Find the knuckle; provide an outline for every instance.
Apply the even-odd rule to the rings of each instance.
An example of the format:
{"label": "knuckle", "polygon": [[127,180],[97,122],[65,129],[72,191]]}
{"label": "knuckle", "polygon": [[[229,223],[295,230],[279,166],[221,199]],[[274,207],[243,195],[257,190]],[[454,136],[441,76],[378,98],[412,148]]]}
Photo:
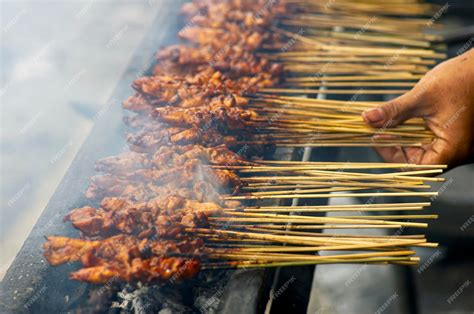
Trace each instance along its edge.
{"label": "knuckle", "polygon": [[388,112],[389,117],[393,119],[395,119],[399,117],[400,113],[400,103],[396,101],[391,101],[386,108]]}

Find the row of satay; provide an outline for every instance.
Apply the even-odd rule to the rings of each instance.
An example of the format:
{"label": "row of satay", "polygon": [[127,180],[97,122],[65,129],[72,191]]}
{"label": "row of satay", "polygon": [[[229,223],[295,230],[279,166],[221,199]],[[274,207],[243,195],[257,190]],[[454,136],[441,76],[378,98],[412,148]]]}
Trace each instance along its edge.
{"label": "row of satay", "polygon": [[185,232],[191,228],[210,228],[207,216],[224,208],[238,208],[239,203],[222,201],[220,195],[224,193],[238,193],[243,183],[234,171],[223,169],[211,169],[205,165],[226,165],[247,164],[250,157],[261,155],[265,150],[261,147],[238,144],[255,132],[249,121],[256,117],[256,113],[245,108],[247,101],[245,95],[273,85],[280,81],[283,69],[281,65],[270,62],[256,53],[263,45],[283,40],[269,30],[278,13],[286,10],[285,5],[272,1],[234,0],[224,1],[196,0],[181,8],[189,22],[178,35],[192,43],[188,46],[178,45],[159,50],[152,75],[137,79],[132,85],[136,92],[122,104],[124,108],[135,113],[123,120],[134,131],[126,137],[130,150],[98,161],[96,167],[102,174],[92,178],[86,196],[100,205],[95,207],[87,206],[75,209],[66,217],[81,233],[81,239],[50,236],[44,246],[46,259],[53,265],[81,261],[83,268],[71,273],[71,278],[92,283],[106,283],[112,280],[131,282],[162,282],[177,275],[182,279],[190,278],[198,272],[200,267],[199,257],[205,252],[204,241],[192,233]]}

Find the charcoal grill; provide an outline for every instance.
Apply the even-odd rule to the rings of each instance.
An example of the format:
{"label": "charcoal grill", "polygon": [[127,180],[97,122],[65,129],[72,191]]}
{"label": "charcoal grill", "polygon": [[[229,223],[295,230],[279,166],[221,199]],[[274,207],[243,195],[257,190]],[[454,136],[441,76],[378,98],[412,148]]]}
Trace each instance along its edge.
{"label": "charcoal grill", "polygon": [[[115,297],[107,286],[103,289],[69,280],[68,273],[76,267],[71,265],[55,268],[49,266],[42,255],[42,245],[47,235],[77,236],[77,231],[68,224],[63,223],[63,218],[71,208],[81,206],[85,201],[84,192],[90,176],[94,175],[94,164],[97,159],[119,152],[125,145],[123,136],[125,127],[122,121],[123,114],[120,103],[131,93],[131,82],[151,67],[154,54],[158,47],[171,44],[177,41],[176,34],[185,25],[178,11],[184,1],[176,1],[166,5],[159,11],[141,43],[137,48],[126,70],[123,74],[109,100],[95,116],[95,125],[68,170],[3,279],[0,289],[0,312],[5,313],[31,312],[36,313],[57,313],[70,311],[87,312],[92,309],[103,310],[100,304],[109,304]],[[263,301],[268,293],[273,272],[261,270],[238,270],[207,274],[206,278],[210,282],[204,284],[198,300],[180,300],[171,302],[174,310],[189,312],[191,307],[194,311],[212,312],[220,307],[220,311],[228,313],[235,312],[255,313],[266,307]],[[155,305],[142,306],[141,310],[151,310]],[[177,307],[176,302],[184,303],[182,308]],[[171,299],[172,292],[163,298]],[[134,310],[140,310],[140,304]],[[178,287],[174,294],[183,287]]]}
{"label": "charcoal grill", "polygon": [[[82,206],[86,202],[83,193],[87,185],[88,177],[94,175],[94,164],[97,159],[114,154],[122,150],[125,144],[123,136],[126,128],[122,122],[123,113],[120,104],[131,92],[130,83],[148,68],[158,47],[171,44],[177,41],[176,34],[185,25],[179,13],[179,8],[184,1],[174,1],[161,8],[141,43],[134,54],[126,71],[122,76],[109,100],[95,117],[95,125],[27,239],[3,279],[0,289],[0,313],[51,313],[105,311],[116,312],[121,311],[117,306],[122,306],[131,311],[144,313],[153,312],[164,308],[173,312],[234,313],[261,313],[265,312],[280,313],[305,313],[308,306],[315,267],[310,266],[260,270],[238,270],[205,272],[189,283],[168,287],[135,288],[127,287],[120,291],[116,290],[113,282],[102,287],[97,287],[69,280],[68,273],[75,269],[75,265],[70,264],[54,268],[49,266],[41,254],[45,235],[77,236],[77,231],[68,224],[63,223],[63,218],[71,208]],[[290,150],[278,150],[272,158],[297,160],[334,161],[338,153],[336,147],[311,150],[302,149]],[[327,198],[316,200],[306,200],[299,205],[314,205],[327,203]],[[142,292],[137,299],[129,300],[126,296],[134,295],[136,291]],[[357,150],[344,150],[345,153],[357,152]],[[109,306],[114,301],[115,309]],[[122,297],[117,297],[118,292]]]}

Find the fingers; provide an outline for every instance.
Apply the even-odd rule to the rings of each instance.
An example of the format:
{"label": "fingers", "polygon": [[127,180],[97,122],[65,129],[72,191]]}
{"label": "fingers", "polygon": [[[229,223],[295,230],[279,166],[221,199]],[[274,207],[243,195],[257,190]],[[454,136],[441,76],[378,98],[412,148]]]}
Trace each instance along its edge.
{"label": "fingers", "polygon": [[449,150],[448,142],[442,139],[436,139],[434,142],[421,148],[419,147],[376,147],[375,150],[385,162],[398,163],[422,164],[429,165],[437,165],[444,164],[453,165],[456,156],[453,150]]}
{"label": "fingers", "polygon": [[396,163],[405,163],[408,161],[407,160],[404,153],[400,147],[374,147],[375,150],[381,158],[387,162]]}
{"label": "fingers", "polygon": [[364,121],[371,126],[379,128],[383,127],[387,128],[396,126],[408,119],[419,116],[421,104],[418,100],[418,95],[415,89],[414,89],[409,92],[385,104],[378,107],[366,110],[362,114]]}
{"label": "fingers", "polygon": [[422,164],[423,158],[426,152],[424,148],[416,147],[376,147],[375,149],[379,156],[387,162],[396,163]]}
{"label": "fingers", "polygon": [[[403,150],[402,151],[402,147],[398,146],[399,147],[374,147],[375,150],[381,158],[387,162],[403,163],[407,162],[407,159]],[[378,134],[380,135],[374,135],[372,139],[375,144],[380,139],[389,140],[391,139],[395,141],[397,138],[396,136],[383,134]]]}
{"label": "fingers", "polygon": [[386,162],[418,164],[433,165],[448,164],[452,164],[456,156],[455,155],[452,150],[448,149],[448,142],[442,139],[437,139],[432,143],[423,147],[376,147],[375,150]]}
{"label": "fingers", "polygon": [[422,160],[423,157],[425,153],[425,149],[421,147],[404,147],[403,149],[407,158],[407,163],[414,164],[421,164]]}
{"label": "fingers", "polygon": [[446,164],[453,165],[456,156],[454,150],[449,148],[449,143],[445,140],[440,138],[436,138],[426,149],[426,151],[421,160],[419,164]]}

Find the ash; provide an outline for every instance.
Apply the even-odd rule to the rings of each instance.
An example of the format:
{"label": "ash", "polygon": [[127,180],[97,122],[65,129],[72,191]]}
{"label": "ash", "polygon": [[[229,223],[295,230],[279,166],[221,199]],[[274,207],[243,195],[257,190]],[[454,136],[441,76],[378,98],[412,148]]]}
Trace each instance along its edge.
{"label": "ash", "polygon": [[231,271],[211,271],[213,272],[202,271],[195,279],[190,281],[179,284],[165,284],[149,286],[140,285],[132,286],[128,284],[124,286],[122,290],[117,293],[116,301],[112,303],[111,308],[117,310],[121,313],[129,313],[140,314],[151,313],[168,314],[181,313],[185,314],[192,313],[200,313],[211,314],[218,313],[218,309],[222,300],[226,285],[230,277]]}

